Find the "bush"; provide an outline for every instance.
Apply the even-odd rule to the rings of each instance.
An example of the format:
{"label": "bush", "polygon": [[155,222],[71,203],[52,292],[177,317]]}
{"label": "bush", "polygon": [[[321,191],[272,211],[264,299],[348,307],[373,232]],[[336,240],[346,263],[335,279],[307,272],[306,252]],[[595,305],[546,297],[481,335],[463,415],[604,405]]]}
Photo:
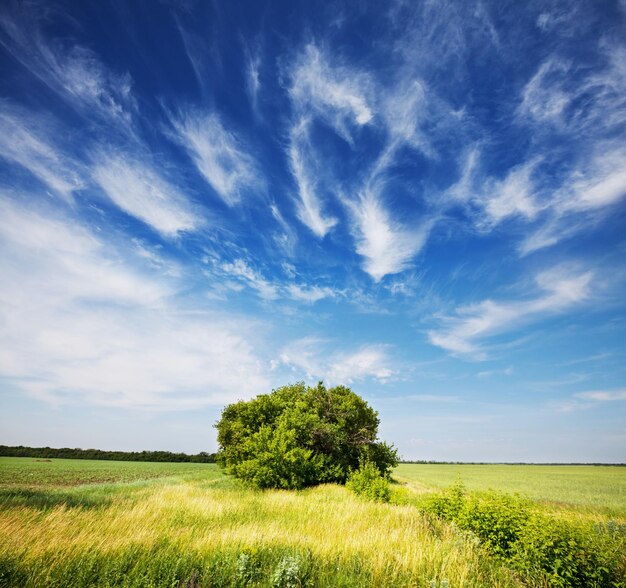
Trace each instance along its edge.
{"label": "bush", "polygon": [[482,546],[490,552],[504,559],[534,586],[552,586],[560,588],[626,588],[626,531],[623,526],[610,522],[605,525],[583,524],[553,517],[532,508],[529,502],[519,497],[494,492],[468,495],[460,482],[431,497],[424,504],[424,510],[455,523],[461,533],[477,538]]}
{"label": "bush", "polygon": [[424,506],[425,510],[447,520],[456,522],[465,505],[465,488],[462,482],[458,481],[443,492],[429,496]]}
{"label": "bush", "polygon": [[369,461],[362,464],[359,469],[351,473],[346,483],[346,487],[352,491],[357,495],[372,501],[385,502],[390,502],[391,492],[389,481],[387,477],[383,476],[375,465]]}
{"label": "bush", "polygon": [[557,587],[590,588],[626,587],[626,542],[623,537],[615,536],[589,524],[576,523],[535,513],[521,531],[519,540],[514,546],[511,559],[514,567],[537,582]]}
{"label": "bush", "polygon": [[425,509],[430,512],[447,520],[453,521],[462,531],[469,532],[479,538],[482,545],[492,553],[498,555],[507,555],[513,543],[518,540],[520,533],[529,515],[529,503],[518,496],[491,492],[479,495],[475,494],[468,496],[462,483],[458,482],[441,493],[433,496],[426,502]]}
{"label": "bush", "polygon": [[508,555],[512,546],[519,538],[521,532],[529,516],[529,510],[528,503],[519,497],[491,492],[478,497],[473,496],[466,500],[463,507],[458,514],[456,522],[461,529],[474,533],[488,550],[497,555]]}
{"label": "bush", "polygon": [[246,402],[242,401],[226,406],[217,425],[219,449],[217,460],[226,470],[249,485],[260,488],[274,488],[295,489],[327,482],[345,483],[349,473],[365,460],[371,461],[382,475],[386,475],[397,463],[397,453],[393,447],[377,440],[378,415],[365,401],[347,387],[342,386],[326,389],[321,382],[315,388],[307,387],[302,383],[286,386]]}

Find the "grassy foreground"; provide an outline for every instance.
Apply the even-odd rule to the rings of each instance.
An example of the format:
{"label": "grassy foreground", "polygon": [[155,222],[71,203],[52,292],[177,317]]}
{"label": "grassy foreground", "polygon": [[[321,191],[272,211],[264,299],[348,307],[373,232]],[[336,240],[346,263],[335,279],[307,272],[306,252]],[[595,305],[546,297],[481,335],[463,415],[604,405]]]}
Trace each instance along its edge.
{"label": "grassy foreground", "polygon": [[[415,507],[365,503],[340,486],[323,486],[299,492],[277,491],[260,492],[244,489],[214,466],[198,464],[193,468],[167,477],[140,481],[76,486],[4,484],[0,496],[0,585],[25,587],[56,586],[254,586],[445,586],[496,587],[520,586],[512,572],[482,553],[478,546],[464,540],[449,524],[421,514]],[[24,461],[24,471],[49,473],[69,466],[65,463]]]}
{"label": "grassy foreground", "polygon": [[402,465],[396,471],[395,495],[403,504],[364,503],[341,486],[329,485],[300,491],[248,491],[212,464],[178,464],[60,460],[44,462],[26,458],[0,458],[0,586],[23,587],[138,586],[193,588],[216,586],[258,586],[291,587],[307,586],[402,587],[506,587],[543,585],[524,582],[501,560],[488,556],[475,540],[452,524],[414,508],[428,492],[461,478],[468,488],[518,491],[551,504],[565,504],[565,516],[579,517],[579,508],[603,521],[608,513],[625,513],[623,495],[626,479],[624,468],[503,466],[468,466]]}

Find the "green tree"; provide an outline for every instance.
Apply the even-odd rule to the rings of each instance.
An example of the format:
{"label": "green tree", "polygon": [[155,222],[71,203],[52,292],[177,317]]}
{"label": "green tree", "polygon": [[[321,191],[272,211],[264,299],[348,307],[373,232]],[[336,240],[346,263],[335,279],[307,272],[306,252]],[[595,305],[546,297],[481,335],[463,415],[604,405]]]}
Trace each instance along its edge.
{"label": "green tree", "polygon": [[260,395],[249,401],[242,401],[226,406],[217,425],[219,449],[216,459],[227,471],[250,485],[261,488],[280,488],[293,489],[328,482],[345,483],[351,471],[357,469],[362,462],[372,462],[384,477],[398,462],[396,449],[377,439],[379,420],[377,412],[348,387],[338,386],[328,389],[320,382],[316,387],[307,387],[303,382],[276,389],[269,394]]}

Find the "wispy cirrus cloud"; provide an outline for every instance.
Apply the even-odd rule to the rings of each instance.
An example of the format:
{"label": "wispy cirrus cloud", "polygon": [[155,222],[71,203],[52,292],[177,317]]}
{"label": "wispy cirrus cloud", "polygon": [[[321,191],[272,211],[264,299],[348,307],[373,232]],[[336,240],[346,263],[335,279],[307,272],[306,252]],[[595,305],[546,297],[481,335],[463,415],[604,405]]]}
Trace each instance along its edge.
{"label": "wispy cirrus cloud", "polygon": [[136,107],[136,102],[132,92],[132,80],[128,74],[111,72],[90,49],[59,39],[48,37],[43,28],[52,9],[41,2],[10,2],[0,12],[0,42],[8,52],[38,79],[81,114],[91,117],[95,115],[128,130]]}
{"label": "wispy cirrus cloud", "polygon": [[214,113],[187,112],[172,117],[172,124],[175,130],[175,139],[187,151],[201,175],[223,201],[227,205],[231,207],[239,204],[246,195],[262,191],[264,182],[254,159],[234,133],[226,128],[218,115]]}
{"label": "wispy cirrus cloud", "polygon": [[92,177],[114,204],[128,214],[147,224],[163,236],[172,238],[183,232],[195,231],[207,222],[197,212],[192,205],[178,189],[159,174],[150,163],[126,154],[101,151],[95,155],[91,171]]}
{"label": "wispy cirrus cloud", "polygon": [[533,298],[528,298],[503,302],[499,302],[488,299],[478,303],[457,308],[455,316],[440,317],[441,327],[428,331],[428,338],[431,343],[446,350],[455,355],[484,359],[487,355],[480,343],[494,336],[508,332],[544,317],[563,312],[589,299],[592,294],[593,273],[589,271],[576,273],[561,266],[538,274],[535,279],[536,286],[541,293]]}
{"label": "wispy cirrus cloud", "polygon": [[580,232],[593,227],[608,214],[614,206],[626,197],[626,146],[614,141],[606,143],[600,142],[592,153],[564,179],[562,184],[555,190],[550,201],[544,204],[545,214],[540,225],[527,234],[519,245],[519,251],[525,255],[553,245]]}
{"label": "wispy cirrus cloud", "polygon": [[303,119],[291,129],[288,157],[290,168],[298,189],[297,214],[299,220],[309,228],[317,237],[322,238],[338,223],[338,219],[324,213],[322,201],[318,192],[319,165],[315,159],[315,154],[308,135],[308,120]]}
{"label": "wispy cirrus cloud", "polygon": [[291,72],[291,83],[289,94],[295,109],[299,113],[311,113],[328,124],[343,138],[350,143],[352,142],[352,128],[368,124],[375,117],[368,98],[370,82],[368,75],[346,66],[336,64],[336,60],[331,60],[327,54],[316,45],[309,43],[298,58]]}
{"label": "wispy cirrus cloud", "polygon": [[472,201],[481,207],[486,215],[477,222],[481,224],[486,223],[493,226],[510,217],[521,217],[526,220],[533,220],[541,209],[535,198],[532,175],[537,165],[538,160],[532,160],[509,171],[503,179],[488,178],[481,187],[482,194],[478,194]]}
{"label": "wispy cirrus cloud", "polygon": [[352,230],[356,241],[356,252],[364,258],[363,268],[377,283],[386,275],[398,273],[408,268],[412,260],[424,245],[428,237],[433,221],[429,220],[424,221],[421,226],[408,227],[392,219],[389,212],[382,203],[380,196],[373,191],[368,191],[360,195],[359,199],[355,201],[346,201],[353,220]]}
{"label": "wispy cirrus cloud", "polygon": [[278,298],[278,291],[277,286],[269,281],[242,259],[237,259],[232,262],[224,263],[220,266],[222,271],[231,276],[242,280],[252,288],[258,292],[261,297],[267,300],[272,300]]}
{"label": "wispy cirrus cloud", "polygon": [[63,155],[61,151],[55,147],[51,136],[53,132],[41,117],[37,117],[34,113],[15,108],[5,102],[0,102],[0,157],[26,169],[43,183],[51,190],[69,202],[73,199],[72,193],[85,185],[77,166],[71,159]]}
{"label": "wispy cirrus cloud", "polygon": [[578,147],[565,171],[556,181],[547,179],[549,194],[544,198],[543,213],[540,218],[543,222],[525,237],[519,248],[522,254],[528,254],[553,245],[593,226],[618,202],[626,196],[626,142],[623,138],[626,125],[626,48],[624,44],[601,40],[599,45],[600,63],[594,69],[577,67],[573,62],[553,56],[544,62],[523,89],[518,114],[521,123],[531,127],[540,140],[548,132],[544,126],[552,127]]}
{"label": "wispy cirrus cloud", "polygon": [[230,278],[246,285],[257,292],[262,299],[269,301],[279,299],[285,299],[312,304],[326,298],[333,298],[339,296],[339,292],[328,286],[322,286],[315,284],[295,283],[291,280],[287,283],[276,280],[267,279],[261,272],[255,269],[243,259],[239,258],[231,262],[225,262],[220,265],[219,270]]}
{"label": "wispy cirrus cloud", "polygon": [[293,115],[287,151],[291,172],[298,188],[297,213],[299,220],[321,239],[338,223],[338,219],[325,213],[322,192],[327,173],[310,136],[310,128],[314,120],[321,120],[350,145],[354,147],[354,131],[372,121],[374,113],[370,104],[370,80],[367,75],[345,65],[341,65],[332,60],[323,49],[314,44],[308,44],[291,65],[289,72],[290,85],[288,91],[293,110]]}

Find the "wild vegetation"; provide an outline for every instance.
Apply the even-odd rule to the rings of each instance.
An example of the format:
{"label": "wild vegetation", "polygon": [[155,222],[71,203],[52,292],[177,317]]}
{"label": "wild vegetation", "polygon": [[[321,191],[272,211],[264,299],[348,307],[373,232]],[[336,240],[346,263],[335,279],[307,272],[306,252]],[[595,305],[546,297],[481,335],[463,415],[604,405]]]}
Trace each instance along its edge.
{"label": "wild vegetation", "polygon": [[[56,586],[166,586],[170,587],[263,586],[419,586],[423,587],[620,586],[624,552],[624,518],[609,519],[598,511],[592,521],[593,503],[585,514],[562,503],[554,510],[535,502],[502,493],[490,494],[456,487],[443,493],[408,479],[411,465],[396,468],[387,501],[367,500],[367,491],[358,496],[342,485],[326,484],[297,491],[252,489],[210,464],[162,464],[74,461],[74,468],[65,460],[42,462],[31,459],[0,458],[0,586],[23,587]],[[615,469],[622,478],[611,477],[604,468],[598,468],[597,477],[625,489],[626,469]],[[93,473],[80,477],[77,470],[108,466],[105,482],[117,474],[119,482],[103,483]],[[381,475],[374,469],[360,481],[364,487]],[[593,502],[593,491],[582,483],[581,499]],[[486,479],[500,466],[483,466]],[[13,478],[22,469],[21,480]],[[582,481],[587,469],[580,469]]]}
{"label": "wild vegetation", "polygon": [[[522,585],[514,573],[501,563],[484,557],[480,547],[464,540],[450,524],[419,512],[414,506],[363,501],[341,485],[323,485],[295,492],[282,490],[260,491],[245,486],[213,465],[193,464],[196,470],[158,479],[67,487],[40,486],[37,491],[12,487],[3,495],[0,510],[0,585],[16,587],[147,586],[202,587],[231,586],[429,586],[432,580],[439,587],[444,580],[451,586],[484,587],[514,587]],[[22,460],[30,471],[44,473],[57,464]],[[56,500],[42,501],[41,494],[54,495]]]}

